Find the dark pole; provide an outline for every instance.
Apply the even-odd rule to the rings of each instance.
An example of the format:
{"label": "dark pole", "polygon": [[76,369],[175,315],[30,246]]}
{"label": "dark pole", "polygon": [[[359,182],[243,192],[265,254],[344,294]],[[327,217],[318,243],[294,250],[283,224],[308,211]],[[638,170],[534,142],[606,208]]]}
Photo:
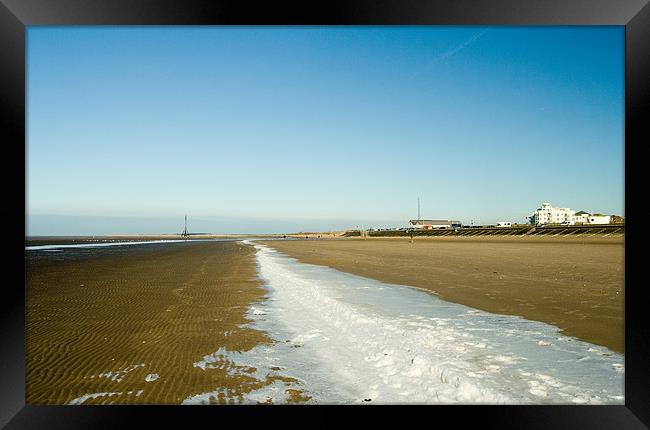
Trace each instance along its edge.
{"label": "dark pole", "polygon": [[185,215],[185,224],[184,229],[182,235],[184,237],[190,236],[189,235],[187,228],[187,215]]}

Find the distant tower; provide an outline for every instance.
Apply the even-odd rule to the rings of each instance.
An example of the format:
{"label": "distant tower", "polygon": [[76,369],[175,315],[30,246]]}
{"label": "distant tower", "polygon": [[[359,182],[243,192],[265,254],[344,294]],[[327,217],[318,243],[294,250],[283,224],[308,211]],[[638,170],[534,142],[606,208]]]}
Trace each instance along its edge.
{"label": "distant tower", "polygon": [[421,217],[420,212],[420,197],[418,197],[418,218],[417,216],[418,222],[421,218],[419,217]]}
{"label": "distant tower", "polygon": [[184,229],[181,235],[181,236],[186,237],[190,236],[189,235],[187,228],[187,215],[185,215],[185,224]]}

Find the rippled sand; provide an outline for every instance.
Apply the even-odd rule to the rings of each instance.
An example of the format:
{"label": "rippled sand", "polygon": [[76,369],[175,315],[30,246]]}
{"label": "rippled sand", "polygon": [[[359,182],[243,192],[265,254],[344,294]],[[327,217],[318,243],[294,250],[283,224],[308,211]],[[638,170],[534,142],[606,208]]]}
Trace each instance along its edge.
{"label": "rippled sand", "polygon": [[[229,351],[244,351],[271,341],[264,333],[245,326],[248,321],[246,312],[250,304],[262,299],[265,292],[256,276],[253,247],[233,242],[204,242],[122,250],[84,252],[81,258],[27,258],[27,325],[26,346],[27,360],[26,403],[31,404],[178,404],[199,393],[219,391],[218,395],[206,400],[212,403],[240,403],[248,393],[272,383],[283,376],[279,374],[260,379],[254,376],[255,368],[240,368],[225,359],[208,369],[195,366],[196,362],[222,348]],[[302,399],[298,391],[289,388],[288,399]],[[291,385],[291,378],[285,378],[287,387]]]}

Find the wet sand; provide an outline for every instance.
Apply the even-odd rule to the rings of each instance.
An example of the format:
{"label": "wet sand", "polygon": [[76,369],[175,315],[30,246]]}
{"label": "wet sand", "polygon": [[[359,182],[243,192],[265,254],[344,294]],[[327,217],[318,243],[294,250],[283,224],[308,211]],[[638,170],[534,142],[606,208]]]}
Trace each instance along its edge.
{"label": "wet sand", "polygon": [[[222,394],[210,401],[218,403],[239,403],[243,394],[281,379],[290,384],[291,380],[280,375],[271,376],[261,381],[247,375],[255,369],[234,369],[234,364],[224,359],[213,368],[203,370],[192,365],[222,347],[230,351],[246,351],[270,340],[264,333],[241,325],[248,322],[245,314],[250,304],[263,299],[265,292],[257,278],[253,247],[233,242],[196,243],[69,250],[49,258],[26,251],[26,351],[27,357],[26,404],[66,404],[85,395],[100,393],[104,395],[86,399],[82,404],[178,404],[189,396],[221,389]],[[289,398],[302,399],[299,390],[290,390]]]}
{"label": "wet sand", "polygon": [[490,312],[514,315],[555,325],[566,334],[622,353],[624,348],[624,237],[585,238],[555,237],[550,238],[500,237],[472,238],[416,238],[411,244],[408,238],[371,239],[295,240],[267,241],[263,243],[303,262],[331,267],[343,271],[389,283],[413,286],[433,292],[443,299]]}
{"label": "wet sand", "polygon": [[115,242],[128,242],[149,241],[166,240],[183,241],[194,240],[203,241],[207,239],[232,239],[261,238],[278,238],[283,236],[279,234],[256,235],[248,234],[190,234],[190,236],[185,237],[178,234],[160,234],[156,235],[118,235],[96,236],[27,236],[25,239],[25,246],[31,246],[48,245],[91,244]]}

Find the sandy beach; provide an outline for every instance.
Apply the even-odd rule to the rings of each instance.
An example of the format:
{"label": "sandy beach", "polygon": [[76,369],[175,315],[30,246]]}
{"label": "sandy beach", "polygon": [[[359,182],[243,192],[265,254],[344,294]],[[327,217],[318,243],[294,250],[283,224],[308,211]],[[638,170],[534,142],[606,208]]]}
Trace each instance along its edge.
{"label": "sandy beach", "polygon": [[[195,363],[218,350],[245,351],[271,341],[264,333],[241,325],[248,322],[246,312],[251,304],[263,298],[265,292],[256,276],[254,248],[235,242],[199,242],[157,246],[114,247],[82,252],[74,258],[34,258],[27,252],[26,290],[26,353],[27,357],[26,404],[178,404],[189,397],[219,389],[220,393],[208,401],[219,403],[239,403],[243,394],[258,389],[279,379],[291,386],[291,380],[278,373],[259,380],[253,376],[254,368],[241,368],[226,359],[217,359],[208,367],[196,367]],[[290,400],[302,400],[299,390],[291,390]]]}
{"label": "sandy beach", "polygon": [[564,334],[620,352],[624,350],[624,237],[578,238],[555,237],[547,238],[496,237],[492,238],[417,238],[411,244],[408,238],[380,239],[292,240],[267,241],[263,243],[303,262],[331,267],[342,271],[388,283],[406,285],[423,289],[434,293],[444,300],[462,304],[489,312],[520,316],[554,325],[562,329]]}
{"label": "sandy beach", "polygon": [[[26,250],[27,280],[27,404],[52,404],[359,403],[619,403],[622,399],[623,357],[593,344],[623,352],[623,238],[489,238],[409,238],[305,240],[225,241],[164,242],[139,244],[45,246]],[[533,321],[547,322],[589,344],[558,335],[557,329]],[[454,303],[494,313],[521,316],[530,321],[479,312]],[[284,254],[304,262],[332,268],[302,265]],[[589,362],[576,367],[586,356]]]}

